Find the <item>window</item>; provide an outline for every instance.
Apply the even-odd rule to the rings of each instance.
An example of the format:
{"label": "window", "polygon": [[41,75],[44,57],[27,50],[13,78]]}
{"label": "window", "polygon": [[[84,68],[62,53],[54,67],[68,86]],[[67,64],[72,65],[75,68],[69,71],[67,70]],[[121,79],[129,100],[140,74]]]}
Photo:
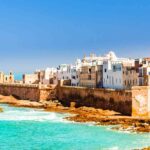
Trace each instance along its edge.
{"label": "window", "polygon": [[107,72],[107,69],[105,67],[104,72]]}
{"label": "window", "polygon": [[91,68],[89,68],[89,73],[91,73]]}
{"label": "window", "polygon": [[91,80],[91,75],[88,75],[88,80]]}
{"label": "window", "polygon": [[113,72],[120,71],[121,71],[121,66],[119,65],[113,65]]}
{"label": "window", "polygon": [[128,85],[130,85],[129,79],[128,81]]}
{"label": "window", "polygon": [[72,76],[72,79],[76,79],[76,77],[74,76]]}
{"label": "window", "polygon": [[117,71],[116,70],[116,66],[113,66],[113,72]]}

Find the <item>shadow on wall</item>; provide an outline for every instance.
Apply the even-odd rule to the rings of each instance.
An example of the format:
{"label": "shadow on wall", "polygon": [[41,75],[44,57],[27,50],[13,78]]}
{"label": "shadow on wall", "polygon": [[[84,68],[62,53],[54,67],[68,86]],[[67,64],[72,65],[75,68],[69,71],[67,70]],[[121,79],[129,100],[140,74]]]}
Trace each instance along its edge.
{"label": "shadow on wall", "polygon": [[131,115],[132,111],[132,96],[131,92],[121,91],[113,91],[101,89],[93,89],[68,87],[62,86],[61,88],[60,86],[58,97],[61,102],[64,106],[70,106],[71,102],[75,102],[77,104],[74,106],[78,107],[85,106],[90,107],[99,108],[107,110],[107,109],[116,111],[121,113],[124,115]]}

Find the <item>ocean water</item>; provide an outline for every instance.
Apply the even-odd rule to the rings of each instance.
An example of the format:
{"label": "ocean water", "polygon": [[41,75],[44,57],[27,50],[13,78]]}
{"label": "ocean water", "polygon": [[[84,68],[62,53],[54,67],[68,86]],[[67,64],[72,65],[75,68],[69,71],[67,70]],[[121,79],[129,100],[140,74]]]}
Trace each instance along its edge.
{"label": "ocean water", "polygon": [[63,119],[66,116],[68,116],[68,114],[55,113],[47,112],[38,109],[22,108],[11,107],[7,105],[0,105],[0,107],[4,107],[4,112],[0,114],[0,150],[128,150],[132,149],[145,147],[150,146],[150,134],[144,134],[128,133],[116,131],[111,130],[110,127],[98,126],[94,126],[92,123],[86,124],[70,122]]}

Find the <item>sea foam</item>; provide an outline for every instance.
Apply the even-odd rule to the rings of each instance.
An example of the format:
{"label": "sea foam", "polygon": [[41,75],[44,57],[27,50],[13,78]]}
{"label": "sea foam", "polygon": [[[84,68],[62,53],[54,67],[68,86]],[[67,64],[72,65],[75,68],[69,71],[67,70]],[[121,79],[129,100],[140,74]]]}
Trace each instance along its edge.
{"label": "sea foam", "polygon": [[[57,113],[51,112],[45,112],[41,110],[35,109],[28,109],[27,111],[27,108],[23,109],[24,108],[20,109],[19,108],[17,109],[8,110],[7,107],[6,105],[4,108],[4,112],[2,113],[0,113],[0,120],[3,121],[1,120],[5,121],[3,120],[10,121],[43,121],[60,122],[66,122],[66,120],[62,119],[66,116],[65,115]],[[5,107],[7,110],[8,111],[5,111]]]}

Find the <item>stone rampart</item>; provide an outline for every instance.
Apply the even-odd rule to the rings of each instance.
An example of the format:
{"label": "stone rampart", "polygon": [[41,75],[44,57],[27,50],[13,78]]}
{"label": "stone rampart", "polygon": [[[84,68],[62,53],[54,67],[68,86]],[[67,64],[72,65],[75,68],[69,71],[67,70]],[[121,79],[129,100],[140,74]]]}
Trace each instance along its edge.
{"label": "stone rampart", "polygon": [[5,95],[11,95],[19,99],[27,100],[38,101],[54,99],[55,97],[55,88],[42,87],[42,86],[31,84],[0,84],[0,94]]}
{"label": "stone rampart", "polygon": [[133,87],[132,90],[132,116],[137,117],[150,117],[150,86],[135,86],[137,87]]}
{"label": "stone rampart", "polygon": [[150,117],[150,86],[141,86],[133,87],[132,90],[115,90],[109,89],[91,88],[77,87],[65,86],[61,85],[56,87],[57,86],[51,86],[49,87],[41,85],[17,84],[0,84],[0,94],[5,95],[12,95],[17,98],[19,99],[37,101],[41,101],[57,99],[65,106],[71,106],[71,102],[76,102],[74,103],[76,107],[84,106],[97,108],[106,109],[117,111],[125,115],[131,115],[135,117]]}
{"label": "stone rampart", "polygon": [[132,94],[131,90],[118,90],[93,88],[74,87],[64,86],[59,86],[58,91],[58,98],[64,105],[69,106],[71,102],[76,102],[76,107],[83,106],[85,106],[99,108],[113,110],[120,112],[125,115],[131,115],[132,113]]}

